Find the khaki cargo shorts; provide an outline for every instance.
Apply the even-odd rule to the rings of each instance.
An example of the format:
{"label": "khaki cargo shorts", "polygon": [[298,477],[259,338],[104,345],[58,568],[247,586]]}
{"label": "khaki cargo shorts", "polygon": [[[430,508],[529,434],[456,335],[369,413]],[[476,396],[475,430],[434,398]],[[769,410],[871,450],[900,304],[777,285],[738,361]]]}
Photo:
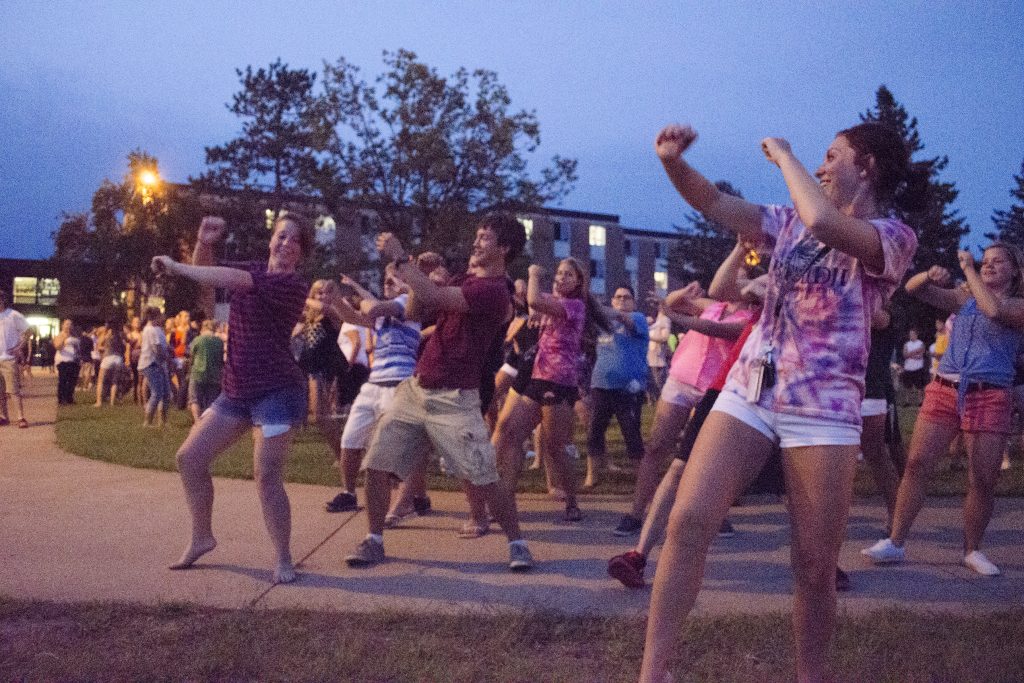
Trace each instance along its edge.
{"label": "khaki cargo shorts", "polygon": [[481,413],[478,389],[423,389],[414,376],[398,385],[390,411],[382,417],[375,431],[361,468],[390,472],[404,480],[431,450],[444,459],[447,473],[476,485],[486,485],[499,481],[494,448],[490,442],[487,428]]}
{"label": "khaki cargo shorts", "polygon": [[18,397],[22,397],[22,391],[20,367],[12,360],[2,360],[0,363],[0,393],[6,393]]}

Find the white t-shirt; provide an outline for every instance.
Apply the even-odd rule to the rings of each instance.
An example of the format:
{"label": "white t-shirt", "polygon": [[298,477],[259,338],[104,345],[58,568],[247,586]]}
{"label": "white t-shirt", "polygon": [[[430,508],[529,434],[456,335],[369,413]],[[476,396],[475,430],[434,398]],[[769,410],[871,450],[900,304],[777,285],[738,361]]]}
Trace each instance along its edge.
{"label": "white t-shirt", "polygon": [[[337,342],[350,365],[362,365],[369,368],[368,351],[369,330],[365,327],[352,324],[346,322],[341,326]],[[356,332],[359,340],[359,346],[358,350],[355,349],[349,334],[350,330]]]}
{"label": "white t-shirt", "polygon": [[8,307],[0,315],[0,361],[15,360],[12,352],[20,345],[22,337],[29,328],[27,321],[21,313]]}
{"label": "white t-shirt", "polygon": [[924,349],[924,342],[921,340],[908,340],[903,347],[904,362],[903,367],[905,371],[916,371],[924,368],[924,357],[910,357],[910,354]]}

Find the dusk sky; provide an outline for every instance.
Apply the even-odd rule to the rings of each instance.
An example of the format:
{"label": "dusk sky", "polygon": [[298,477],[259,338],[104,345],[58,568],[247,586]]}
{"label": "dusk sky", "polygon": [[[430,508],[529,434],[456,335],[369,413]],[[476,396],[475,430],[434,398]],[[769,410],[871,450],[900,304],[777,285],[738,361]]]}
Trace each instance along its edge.
{"label": "dusk sky", "polygon": [[813,171],[836,131],[855,123],[884,83],[918,120],[926,156],[949,155],[942,179],[954,181],[961,194],[956,206],[973,228],[972,244],[992,228],[991,212],[1010,205],[1009,191],[1024,159],[1024,2],[635,2],[126,2],[55,2],[6,0],[0,4],[0,184],[0,257],[48,257],[61,211],[84,212],[102,179],[123,177],[128,152],[138,147],[158,157],[163,177],[180,183],[204,170],[204,147],[229,141],[242,126],[224,107],[238,87],[236,68],[265,66],[279,57],[290,66],[318,71],[341,56],[360,66],[368,80],[380,71],[382,50],[410,49],[445,75],[460,67],[493,69],[511,92],[514,107],[537,110],[543,141],[532,167],[535,171],[554,153],[579,159],[579,182],[561,205],[570,209],[618,214],[627,226],[666,231],[684,220],[686,208],[672,190],[651,149],[659,127],[673,121],[693,123],[700,137],[688,158],[711,179],[728,179],[754,202],[789,202],[780,173],[760,155],[759,140],[769,134],[788,138],[800,159]]}

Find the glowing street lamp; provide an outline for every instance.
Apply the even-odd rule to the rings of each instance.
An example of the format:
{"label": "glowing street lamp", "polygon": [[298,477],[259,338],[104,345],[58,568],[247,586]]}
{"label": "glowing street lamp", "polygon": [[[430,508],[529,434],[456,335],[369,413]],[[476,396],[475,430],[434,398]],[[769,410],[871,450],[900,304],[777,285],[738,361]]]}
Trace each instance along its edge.
{"label": "glowing street lamp", "polygon": [[140,171],[137,177],[138,188],[144,205],[149,204],[153,198],[153,193],[160,181],[159,176],[156,171],[149,169],[145,169]]}

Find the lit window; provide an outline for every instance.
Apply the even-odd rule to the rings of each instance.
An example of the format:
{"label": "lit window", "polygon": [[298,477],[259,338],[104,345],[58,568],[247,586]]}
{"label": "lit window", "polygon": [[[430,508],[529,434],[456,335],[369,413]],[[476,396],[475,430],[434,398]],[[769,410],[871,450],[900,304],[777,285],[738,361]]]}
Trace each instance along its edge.
{"label": "lit window", "polygon": [[58,279],[54,278],[40,278],[38,285],[38,304],[46,306],[50,306],[55,305],[60,291],[60,283]]}
{"label": "lit window", "polygon": [[35,304],[37,300],[37,288],[38,280],[34,277],[15,277],[13,284],[13,303],[18,304]]}
{"label": "lit window", "polygon": [[604,226],[596,225],[591,225],[589,228],[589,244],[592,246],[605,246],[606,242],[606,229]]}
{"label": "lit window", "polygon": [[667,272],[659,271],[655,271],[653,275],[654,282],[657,289],[662,290],[668,290],[668,277]]}
{"label": "lit window", "polygon": [[531,240],[534,226],[534,223],[532,219],[524,218],[520,218],[519,221],[524,227],[525,235],[527,240]]}

